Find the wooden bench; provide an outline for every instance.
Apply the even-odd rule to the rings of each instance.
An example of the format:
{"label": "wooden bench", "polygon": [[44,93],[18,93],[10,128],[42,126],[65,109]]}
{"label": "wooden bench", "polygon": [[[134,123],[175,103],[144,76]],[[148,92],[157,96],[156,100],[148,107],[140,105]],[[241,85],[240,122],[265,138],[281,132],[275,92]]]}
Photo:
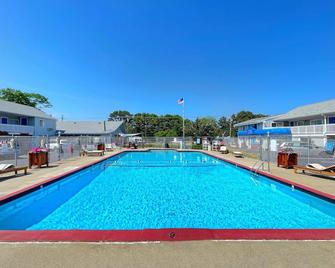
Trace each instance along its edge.
{"label": "wooden bench", "polygon": [[9,172],[14,172],[16,176],[19,173],[17,172],[23,170],[25,175],[27,174],[27,170],[28,168],[27,166],[23,166],[21,167],[16,167],[10,168],[3,170],[0,171],[0,174],[11,173]]}

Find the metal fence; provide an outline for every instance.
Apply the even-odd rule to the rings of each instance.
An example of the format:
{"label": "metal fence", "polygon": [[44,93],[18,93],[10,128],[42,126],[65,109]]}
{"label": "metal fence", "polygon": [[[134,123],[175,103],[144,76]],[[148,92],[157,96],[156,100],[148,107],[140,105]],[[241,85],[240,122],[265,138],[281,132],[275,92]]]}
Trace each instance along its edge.
{"label": "metal fence", "polygon": [[284,135],[282,136],[246,136],[235,138],[226,138],[225,143],[230,151],[241,151],[250,157],[253,157],[265,161],[269,161],[273,163],[277,163],[277,158],[278,152],[284,151],[289,152],[293,152],[298,154],[298,165],[305,165],[309,163],[318,163],[326,166],[335,165],[335,160],[334,151],[326,149],[326,139],[321,137],[295,137]]}
{"label": "metal fence", "polygon": [[[55,136],[51,137],[43,136],[0,136],[0,163],[4,163],[13,164],[19,166],[23,166],[28,165],[28,153],[34,148],[43,148],[48,149],[50,163],[74,157],[78,157],[83,149],[96,149],[99,143],[108,144],[114,144],[119,147],[128,147],[129,143],[136,143],[139,148],[174,148],[179,149],[183,147],[182,145],[183,137],[143,137],[129,138],[105,136]],[[193,140],[193,137],[185,137],[185,148],[191,148]]]}
{"label": "metal fence", "polygon": [[[182,149],[183,147],[183,138],[181,137],[144,137],[139,139],[137,143],[140,148],[167,148]],[[189,149],[192,147],[193,139],[192,137],[185,137],[185,141],[184,146],[185,149]],[[125,141],[125,146],[127,146],[127,143],[132,141],[132,139],[128,137]]]}
{"label": "metal fence", "polygon": [[28,165],[28,153],[34,148],[41,148],[48,149],[49,153],[49,161],[50,163],[79,156],[82,149],[95,149],[99,143],[110,144],[114,143],[117,145],[121,144],[119,138],[116,138],[108,136],[82,136],[78,137],[70,136],[51,137],[43,136],[0,136],[0,163],[7,163],[17,165],[19,166]]}

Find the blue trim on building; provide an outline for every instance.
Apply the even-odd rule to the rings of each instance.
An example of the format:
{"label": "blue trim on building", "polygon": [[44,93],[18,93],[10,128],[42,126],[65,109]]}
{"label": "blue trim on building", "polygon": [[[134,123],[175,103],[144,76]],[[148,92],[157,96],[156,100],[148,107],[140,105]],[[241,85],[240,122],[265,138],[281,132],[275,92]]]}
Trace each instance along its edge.
{"label": "blue trim on building", "polygon": [[282,128],[264,129],[257,129],[251,128],[245,131],[240,131],[238,132],[238,136],[257,136],[274,135],[291,135],[291,129],[289,128]]}

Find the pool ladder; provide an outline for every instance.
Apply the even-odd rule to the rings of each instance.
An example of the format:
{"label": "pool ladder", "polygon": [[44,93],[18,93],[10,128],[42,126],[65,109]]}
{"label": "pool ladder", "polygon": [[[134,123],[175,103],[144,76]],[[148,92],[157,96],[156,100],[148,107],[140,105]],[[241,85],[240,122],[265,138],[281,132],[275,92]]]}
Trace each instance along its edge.
{"label": "pool ladder", "polygon": [[[257,160],[253,165],[251,169],[251,172],[255,174],[258,174],[259,170],[265,170],[264,167],[264,165],[268,162],[266,162],[262,160]],[[269,171],[269,168],[266,170]]]}

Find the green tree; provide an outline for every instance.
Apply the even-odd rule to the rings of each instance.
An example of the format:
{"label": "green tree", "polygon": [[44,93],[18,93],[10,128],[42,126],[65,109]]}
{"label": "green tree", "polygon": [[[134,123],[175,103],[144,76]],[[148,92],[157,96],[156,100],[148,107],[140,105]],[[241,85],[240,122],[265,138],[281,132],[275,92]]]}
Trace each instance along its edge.
{"label": "green tree", "polygon": [[171,130],[173,130],[173,133],[177,133],[173,136],[182,136],[182,117],[178,115],[172,115],[168,114],[166,115],[161,116],[158,118],[158,122],[157,129],[158,131],[162,130],[166,131]]}
{"label": "green tree", "polygon": [[218,124],[220,128],[222,131],[223,136],[228,136],[230,135],[230,131],[232,126],[232,122],[230,118],[228,119],[224,116],[223,116],[218,120]]}
{"label": "green tree", "polygon": [[187,137],[191,137],[195,136],[195,125],[193,121],[188,119],[185,119],[185,136]]}
{"label": "green tree", "polygon": [[156,132],[154,136],[159,137],[174,137],[178,136],[176,130],[174,129],[169,129],[167,130],[163,130]]}
{"label": "green tree", "polygon": [[[268,115],[260,114],[255,114],[249,111],[240,111],[239,113],[235,114],[232,115],[230,119],[232,124],[232,125],[246,121],[251,119],[263,117],[265,117]],[[233,127],[232,132],[232,136],[236,136],[237,134],[237,129]]]}
{"label": "green tree", "polygon": [[221,132],[217,122],[215,119],[216,118],[208,117],[205,117],[201,118],[197,118],[194,123],[195,133],[196,136],[205,136],[214,137],[220,135],[220,131]]}
{"label": "green tree", "polygon": [[123,110],[119,110],[115,111],[111,113],[110,114],[108,120],[111,121],[112,121],[129,120],[132,116],[132,115],[129,111]]}
{"label": "green tree", "polygon": [[52,107],[52,106],[47,97],[37,93],[31,93],[23,92],[23,91],[10,88],[5,88],[0,90],[0,98],[8,101],[13,102],[20,104],[26,105],[37,108],[48,108]]}

